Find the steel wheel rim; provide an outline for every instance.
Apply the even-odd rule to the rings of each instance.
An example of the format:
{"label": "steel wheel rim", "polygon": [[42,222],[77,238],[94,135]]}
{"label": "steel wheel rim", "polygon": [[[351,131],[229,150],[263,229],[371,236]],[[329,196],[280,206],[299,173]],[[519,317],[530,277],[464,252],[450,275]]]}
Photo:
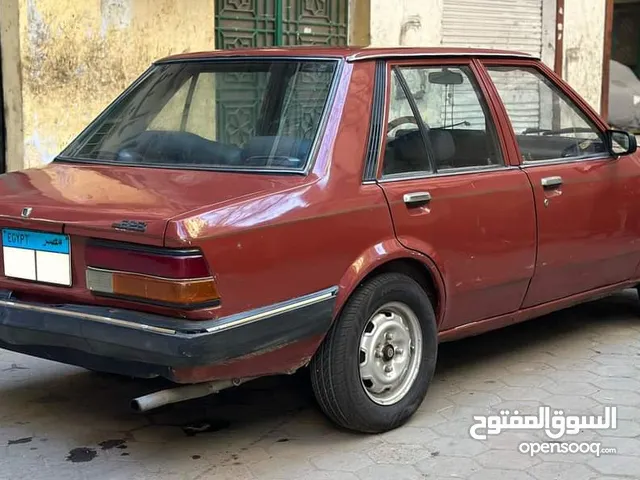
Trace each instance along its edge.
{"label": "steel wheel rim", "polygon": [[409,306],[400,302],[389,302],[376,310],[366,323],[361,336],[359,348],[359,374],[364,391],[373,402],[380,405],[392,405],[402,400],[411,388],[418,376],[422,355],[423,342],[421,326],[417,316]]}

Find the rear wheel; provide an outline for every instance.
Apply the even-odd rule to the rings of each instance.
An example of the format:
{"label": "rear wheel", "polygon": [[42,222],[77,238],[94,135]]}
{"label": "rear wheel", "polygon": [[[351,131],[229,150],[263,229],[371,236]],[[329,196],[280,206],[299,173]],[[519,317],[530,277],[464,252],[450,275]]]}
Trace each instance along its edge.
{"label": "rear wheel", "polygon": [[388,431],[405,423],[415,412],[423,401],[435,369],[437,350],[437,332],[434,311],[427,295],[418,283],[403,274],[387,273],[373,278],[357,289],[347,303],[311,363],[311,379],[315,395],[323,411],[336,423],[351,430],[373,433]]}

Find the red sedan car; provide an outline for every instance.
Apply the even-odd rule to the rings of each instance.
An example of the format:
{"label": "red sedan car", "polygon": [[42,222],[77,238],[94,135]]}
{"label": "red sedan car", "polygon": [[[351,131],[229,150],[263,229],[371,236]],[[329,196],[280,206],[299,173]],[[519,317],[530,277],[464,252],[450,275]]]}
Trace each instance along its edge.
{"label": "red sedan car", "polygon": [[314,391],[324,412],[340,426],[364,432],[386,431],[404,423],[422,403],[435,370],[438,343],[516,323],[640,283],[640,165],[635,136],[611,129],[575,92],[537,59],[513,52],[451,49],[362,49],[294,48],[213,52],[174,56],[158,61],[45,168],[1,175],[0,347],[87,368],[138,377],[163,377],[187,386],[146,396],[134,403],[141,409],[209,393],[260,376],[293,372],[308,365]]}

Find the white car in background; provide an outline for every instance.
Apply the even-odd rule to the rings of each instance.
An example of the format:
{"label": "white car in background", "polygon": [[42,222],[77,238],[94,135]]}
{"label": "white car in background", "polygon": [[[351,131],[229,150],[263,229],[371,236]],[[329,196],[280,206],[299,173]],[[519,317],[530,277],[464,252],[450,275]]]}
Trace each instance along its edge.
{"label": "white car in background", "polygon": [[609,116],[609,123],[615,127],[640,133],[640,80],[630,68],[623,64],[615,61],[611,61],[610,79]]}

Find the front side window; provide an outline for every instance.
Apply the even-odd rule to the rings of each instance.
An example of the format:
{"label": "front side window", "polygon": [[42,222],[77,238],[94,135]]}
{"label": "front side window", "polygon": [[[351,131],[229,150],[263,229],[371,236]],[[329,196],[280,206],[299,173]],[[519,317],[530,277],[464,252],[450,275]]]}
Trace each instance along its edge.
{"label": "front side window", "polygon": [[65,160],[118,163],[139,165],[244,170],[303,170],[306,166],[326,108],[337,65],[335,61],[279,61],[246,60],[240,61],[185,62],[158,65],[136,86],[95,122],[62,153]]}
{"label": "front side window", "polygon": [[586,115],[548,79],[534,67],[488,67],[488,71],[498,91],[514,129],[523,161],[528,162],[562,159],[587,158],[591,156],[600,156],[607,151],[606,144],[600,131]]}
{"label": "front side window", "polygon": [[469,68],[461,66],[410,67],[395,68],[392,76],[387,133],[387,140],[383,170],[385,174],[412,171],[424,171],[430,168],[443,172],[460,169],[493,167],[504,165],[495,128],[482,95]]}

